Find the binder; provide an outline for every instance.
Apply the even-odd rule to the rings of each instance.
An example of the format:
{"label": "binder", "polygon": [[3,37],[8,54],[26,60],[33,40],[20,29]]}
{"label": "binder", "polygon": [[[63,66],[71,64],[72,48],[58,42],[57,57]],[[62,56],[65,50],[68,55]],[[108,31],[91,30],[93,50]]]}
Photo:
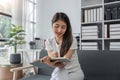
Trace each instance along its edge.
{"label": "binder", "polygon": [[111,10],[111,14],[112,16],[111,15],[112,19],[117,19],[117,7],[112,7]]}
{"label": "binder", "polygon": [[105,3],[111,2],[108,0],[104,0],[104,4]]}
{"label": "binder", "polygon": [[117,15],[118,13],[117,18],[120,19],[120,6],[118,6],[117,9]]}
{"label": "binder", "polygon": [[109,2],[114,2],[116,0],[109,0]]}
{"label": "binder", "polygon": [[106,8],[105,11],[105,20],[111,20],[111,8]]}

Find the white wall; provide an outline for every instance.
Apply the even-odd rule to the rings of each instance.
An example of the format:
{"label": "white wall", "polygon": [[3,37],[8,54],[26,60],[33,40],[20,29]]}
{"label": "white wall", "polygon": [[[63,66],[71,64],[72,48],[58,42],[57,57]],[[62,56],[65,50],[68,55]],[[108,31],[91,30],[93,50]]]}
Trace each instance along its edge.
{"label": "white wall", "polygon": [[23,14],[22,16],[23,12],[23,0],[12,0],[14,1],[10,3],[12,3],[12,24],[18,25],[22,25],[22,18]]}
{"label": "white wall", "polygon": [[45,39],[51,36],[52,35],[51,24],[51,20],[53,16],[56,12],[64,12],[69,16],[73,31],[73,33],[79,33],[80,31],[80,5],[81,7],[80,2],[80,0],[38,0],[37,5],[37,26],[36,33],[36,37],[39,37]]}

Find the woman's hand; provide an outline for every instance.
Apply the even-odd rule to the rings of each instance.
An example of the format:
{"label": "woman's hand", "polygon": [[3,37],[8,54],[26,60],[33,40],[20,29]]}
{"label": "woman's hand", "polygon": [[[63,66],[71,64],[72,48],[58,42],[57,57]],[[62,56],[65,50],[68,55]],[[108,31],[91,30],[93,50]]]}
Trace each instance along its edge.
{"label": "woman's hand", "polygon": [[53,52],[52,57],[54,57],[54,58],[58,57],[58,52]]}
{"label": "woman's hand", "polygon": [[41,62],[46,64],[52,67],[55,67],[55,64],[60,61],[58,60],[52,62],[50,61],[50,57],[48,56],[46,56],[40,59]]}
{"label": "woman's hand", "polygon": [[58,57],[59,53],[58,55],[58,52],[52,50],[48,50],[48,53],[49,57],[54,58]]}

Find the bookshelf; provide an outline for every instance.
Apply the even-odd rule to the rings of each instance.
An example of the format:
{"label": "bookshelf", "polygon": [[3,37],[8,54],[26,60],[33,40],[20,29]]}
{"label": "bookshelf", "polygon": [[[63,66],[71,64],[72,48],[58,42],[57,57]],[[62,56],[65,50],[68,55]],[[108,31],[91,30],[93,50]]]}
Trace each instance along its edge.
{"label": "bookshelf", "polygon": [[81,19],[80,42],[80,49],[83,50],[120,50],[120,0],[81,0]]}

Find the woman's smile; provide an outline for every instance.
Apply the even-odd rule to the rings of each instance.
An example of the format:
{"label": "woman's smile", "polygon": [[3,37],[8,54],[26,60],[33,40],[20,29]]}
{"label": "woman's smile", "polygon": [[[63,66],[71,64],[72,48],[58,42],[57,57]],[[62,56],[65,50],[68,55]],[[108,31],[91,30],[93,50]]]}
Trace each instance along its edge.
{"label": "woman's smile", "polygon": [[56,32],[56,33],[59,37],[62,33],[60,32]]}
{"label": "woman's smile", "polygon": [[67,27],[66,23],[64,21],[60,20],[56,21],[53,25],[53,28],[52,28],[55,36],[60,38],[61,37],[63,36],[66,31]]}

